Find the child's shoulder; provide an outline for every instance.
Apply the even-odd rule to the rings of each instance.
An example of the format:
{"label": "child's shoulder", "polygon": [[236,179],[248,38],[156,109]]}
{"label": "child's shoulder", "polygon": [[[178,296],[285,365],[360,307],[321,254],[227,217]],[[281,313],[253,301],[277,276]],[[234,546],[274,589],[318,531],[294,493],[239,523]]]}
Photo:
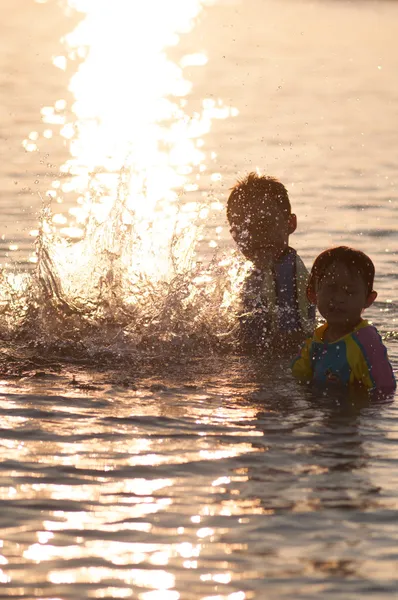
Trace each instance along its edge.
{"label": "child's shoulder", "polygon": [[369,350],[373,349],[378,346],[383,345],[382,339],[376,327],[372,325],[366,320],[362,320],[360,324],[356,327],[352,334],[359,343],[363,348]]}
{"label": "child's shoulder", "polygon": [[294,253],[295,254],[296,266],[297,274],[299,275],[303,275],[308,278],[309,272],[303,260],[295,249],[291,248],[290,248]]}

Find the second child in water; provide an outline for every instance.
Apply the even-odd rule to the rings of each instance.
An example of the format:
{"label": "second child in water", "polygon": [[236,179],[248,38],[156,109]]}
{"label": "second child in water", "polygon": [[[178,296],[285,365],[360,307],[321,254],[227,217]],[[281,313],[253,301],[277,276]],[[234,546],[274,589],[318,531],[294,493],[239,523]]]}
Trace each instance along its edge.
{"label": "second child in water", "polygon": [[292,365],[293,376],[304,382],[310,382],[328,387],[337,385],[342,386],[358,385],[368,390],[375,390],[389,393],[395,390],[396,384],[391,365],[389,362],[386,349],[377,330],[362,318],[362,312],[372,304],[378,295],[373,288],[375,269],[372,260],[361,251],[342,246],[323,251],[316,259],[311,272],[307,290],[308,299],[315,304],[326,323],[315,330],[314,335],[307,340],[300,354]]}

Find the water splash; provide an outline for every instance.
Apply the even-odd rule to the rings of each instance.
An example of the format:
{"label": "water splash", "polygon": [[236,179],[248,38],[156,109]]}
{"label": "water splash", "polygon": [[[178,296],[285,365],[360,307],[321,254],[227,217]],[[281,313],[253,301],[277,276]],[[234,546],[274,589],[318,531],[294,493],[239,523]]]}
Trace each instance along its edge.
{"label": "water splash", "polygon": [[[58,211],[72,202],[67,214],[58,212],[54,217],[62,234],[69,238],[81,239],[88,216],[95,211],[99,220],[107,220],[122,209],[123,225],[128,228],[134,219],[135,234],[141,237],[142,254],[135,259],[145,263],[155,262],[159,271],[159,257],[165,256],[175,231],[177,211],[180,223],[185,218],[184,229],[192,225],[203,202],[208,202],[208,192],[203,192],[220,175],[208,172],[209,155],[204,150],[204,137],[210,130],[214,119],[226,119],[238,113],[217,98],[195,98],[192,82],[187,78],[187,69],[206,65],[207,57],[204,50],[170,60],[167,51],[178,46],[180,39],[194,28],[200,12],[214,1],[194,0],[151,1],[139,4],[124,0],[68,0],[68,7],[82,12],[83,20],[64,40],[65,54],[54,58],[54,64],[72,71],[69,85],[70,101],[59,99],[54,106],[43,109],[43,121],[57,132],[69,147],[71,157],[61,166],[61,176],[46,193],[59,204]],[[182,196],[184,197],[184,212],[177,210]],[[169,268],[167,260],[162,266],[165,273]],[[122,176],[127,166],[128,178]],[[123,207],[114,207],[122,201]]]}
{"label": "water splash", "polygon": [[42,211],[40,232],[37,241],[37,263],[35,272],[29,275],[3,274],[0,323],[2,338],[18,342],[46,359],[51,357],[77,361],[113,363],[117,360],[123,363],[149,359],[186,358],[216,351],[229,351],[233,346],[236,317],[239,307],[239,291],[247,270],[247,265],[236,255],[217,257],[205,265],[195,261],[191,252],[187,261],[181,261],[178,234],[172,239],[169,250],[173,273],[166,279],[160,271],[156,277],[142,269],[139,261],[134,265],[135,245],[140,243],[131,230],[118,226],[118,216],[104,223],[98,223],[93,215],[88,221],[86,233],[78,244],[68,241],[53,227],[51,208],[47,204]]}
{"label": "water splash", "polygon": [[[43,140],[63,139],[71,156],[62,166],[59,178],[53,181],[43,203],[36,243],[35,270],[31,275],[2,274],[0,325],[3,338],[20,344],[35,357],[56,357],[76,361],[139,361],[146,357],[164,360],[172,356],[187,357],[211,351],[228,350],[233,340],[240,287],[248,267],[234,253],[202,262],[196,247],[203,223],[212,207],[219,211],[222,205],[211,193],[211,182],[220,180],[219,174],[208,172],[204,136],[209,132],[213,120],[229,118],[238,112],[214,98],[202,98],[199,110],[188,107],[193,84],[185,77],[186,68],[206,66],[207,58],[204,51],[185,54],[175,63],[167,56],[167,49],[178,45],[181,37],[191,31],[205,5],[213,4],[208,0],[152,0],[138,5],[128,0],[67,0],[68,9],[81,11],[82,21],[64,40],[65,55],[52,58],[56,67],[71,71],[69,90],[74,102],[63,99],[42,110]],[[40,149],[40,134],[28,136],[30,151]]]}

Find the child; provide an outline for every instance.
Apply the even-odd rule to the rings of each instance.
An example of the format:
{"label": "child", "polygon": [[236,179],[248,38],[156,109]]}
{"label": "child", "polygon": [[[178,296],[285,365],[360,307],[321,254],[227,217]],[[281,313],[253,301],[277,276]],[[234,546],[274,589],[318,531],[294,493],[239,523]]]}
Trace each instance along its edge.
{"label": "child", "polygon": [[374,389],[389,393],[395,389],[396,383],[386,350],[376,329],[360,316],[362,311],[373,303],[377,296],[373,288],[375,270],[371,259],[364,253],[345,246],[325,250],[315,260],[308,283],[307,294],[310,301],[316,304],[326,323],[317,329],[312,337],[307,340],[299,356],[292,364],[293,375],[303,381],[310,381],[324,385],[340,384],[344,385],[358,384],[369,390]]}
{"label": "child", "polygon": [[242,296],[243,313],[240,317],[240,341],[244,350],[255,352],[273,349],[286,350],[298,347],[313,330],[315,313],[315,309],[309,305],[306,294],[308,273],[302,261],[294,249],[289,246],[289,237],[297,227],[296,215],[292,213],[287,191],[283,184],[273,177],[260,176],[253,172],[233,187],[227,203],[227,213],[231,234],[245,258],[253,263],[253,267],[244,284]]}

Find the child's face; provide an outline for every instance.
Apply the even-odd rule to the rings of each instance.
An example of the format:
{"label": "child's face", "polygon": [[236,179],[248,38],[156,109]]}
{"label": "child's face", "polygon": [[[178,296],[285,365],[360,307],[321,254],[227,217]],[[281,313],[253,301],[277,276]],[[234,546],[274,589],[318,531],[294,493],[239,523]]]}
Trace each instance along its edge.
{"label": "child's face", "polygon": [[319,312],[326,320],[329,325],[343,327],[355,327],[360,320],[362,311],[366,308],[371,305],[376,297],[376,292],[368,292],[367,286],[360,273],[352,269],[348,269],[345,264],[336,262],[329,267],[317,284],[316,289],[316,302]]}
{"label": "child's face", "polygon": [[256,214],[249,213],[238,223],[233,224],[231,228],[231,234],[245,257],[259,266],[270,258],[275,259],[279,257],[288,245],[289,240],[289,236],[296,228],[296,219],[295,215],[287,215],[276,205],[261,207]]}

